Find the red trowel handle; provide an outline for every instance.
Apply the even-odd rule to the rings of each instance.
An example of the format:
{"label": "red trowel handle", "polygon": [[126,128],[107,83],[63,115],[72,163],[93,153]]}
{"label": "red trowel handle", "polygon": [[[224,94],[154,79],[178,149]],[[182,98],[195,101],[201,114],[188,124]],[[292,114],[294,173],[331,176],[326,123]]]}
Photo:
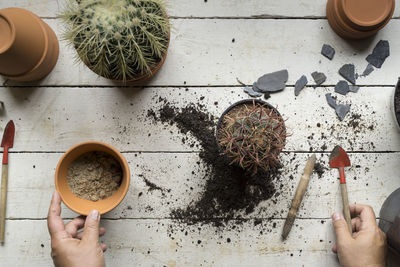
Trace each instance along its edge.
{"label": "red trowel handle", "polygon": [[339,167],[340,183],[341,192],[343,205],[343,209],[344,217],[348,226],[349,232],[352,233],[351,218],[350,212],[349,205],[348,195],[346,182],[345,178],[344,167]]}

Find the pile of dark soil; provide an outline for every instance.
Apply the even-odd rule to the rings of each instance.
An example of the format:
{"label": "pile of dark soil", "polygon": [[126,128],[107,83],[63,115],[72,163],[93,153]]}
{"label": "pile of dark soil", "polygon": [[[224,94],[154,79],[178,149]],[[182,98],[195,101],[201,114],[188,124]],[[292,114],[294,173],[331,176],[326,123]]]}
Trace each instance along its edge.
{"label": "pile of dark soil", "polygon": [[[234,218],[241,218],[241,214],[248,214],[254,211],[254,208],[262,201],[271,198],[276,192],[273,181],[279,177],[280,171],[278,168],[272,172],[260,171],[253,175],[239,167],[231,165],[228,159],[220,154],[218,149],[217,142],[215,135],[215,117],[208,113],[202,105],[195,105],[191,104],[181,109],[176,108],[166,101],[164,101],[163,105],[158,111],[149,110],[147,116],[151,117],[158,121],[172,125],[175,124],[183,134],[189,133],[196,138],[200,146],[200,151],[199,156],[203,164],[199,169],[204,168],[201,173],[205,173],[206,184],[203,192],[199,199],[195,201],[185,208],[174,210],[171,213],[171,217],[179,220],[188,224],[200,223],[210,223],[216,226],[224,226],[227,220]],[[186,143],[185,137],[181,142]]]}

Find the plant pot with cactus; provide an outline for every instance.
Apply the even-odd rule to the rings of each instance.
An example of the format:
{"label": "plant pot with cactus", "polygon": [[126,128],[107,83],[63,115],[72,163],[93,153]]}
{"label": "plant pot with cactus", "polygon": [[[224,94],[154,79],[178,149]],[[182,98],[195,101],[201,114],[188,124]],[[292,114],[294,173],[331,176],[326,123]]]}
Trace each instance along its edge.
{"label": "plant pot with cactus", "polygon": [[285,145],[287,134],[284,120],[277,110],[266,102],[259,100],[248,99],[240,101],[232,105],[223,113],[218,122],[217,129],[217,138],[220,151],[230,160],[231,164],[235,164],[254,174],[260,170],[269,171],[275,169],[280,166],[279,156]]}
{"label": "plant pot with cactus", "polygon": [[92,71],[106,78],[125,82],[146,80],[154,75],[161,67],[165,60],[170,37],[170,25],[162,0],[69,0],[66,8],[61,16],[67,24],[64,36],[76,50],[79,57]]}

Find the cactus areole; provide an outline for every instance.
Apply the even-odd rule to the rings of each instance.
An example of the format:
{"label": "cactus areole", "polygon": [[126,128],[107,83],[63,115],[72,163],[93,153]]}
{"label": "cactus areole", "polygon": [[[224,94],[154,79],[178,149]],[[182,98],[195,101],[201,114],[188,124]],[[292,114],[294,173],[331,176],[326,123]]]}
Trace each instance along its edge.
{"label": "cactus areole", "polygon": [[285,145],[287,135],[284,120],[276,109],[267,103],[260,100],[252,100],[250,99],[237,102],[226,110],[222,115],[218,123],[217,132],[217,138],[221,153],[225,154],[231,161],[231,164],[236,164],[245,169],[256,174],[259,168],[268,171],[276,168],[280,165],[279,156]]}
{"label": "cactus areole", "polygon": [[80,59],[94,72],[104,77],[115,80],[132,81],[150,78],[161,66],[165,59],[169,42],[170,25],[165,10],[163,0],[68,0],[68,4],[61,16],[67,24],[64,36],[75,48]]}

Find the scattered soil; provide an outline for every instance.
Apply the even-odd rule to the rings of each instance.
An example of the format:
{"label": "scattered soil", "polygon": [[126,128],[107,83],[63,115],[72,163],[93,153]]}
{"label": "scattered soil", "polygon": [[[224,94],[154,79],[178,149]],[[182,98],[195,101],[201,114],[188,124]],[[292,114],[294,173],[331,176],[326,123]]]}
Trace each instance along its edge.
{"label": "scattered soil", "polygon": [[89,152],[84,154],[71,163],[67,173],[67,182],[69,187],[74,194],[79,197],[87,200],[96,201],[107,198],[117,191],[121,183],[122,177],[122,170],[121,166],[115,158],[109,154],[104,152],[97,151],[93,152]]}
{"label": "scattered soil", "polygon": [[[184,108],[178,109],[164,99],[163,106],[157,111],[149,110],[147,115],[155,120],[172,125],[176,125],[183,134],[190,133],[199,142],[200,148],[199,156],[202,164],[199,163],[199,172],[205,173],[204,178],[206,182],[204,190],[198,200],[193,202],[187,207],[173,210],[170,216],[187,224],[194,224],[200,222],[204,224],[210,223],[215,226],[224,226],[229,219],[236,218],[240,218],[242,213],[248,214],[254,211],[254,208],[262,201],[271,198],[276,192],[273,181],[279,178],[280,168],[269,172],[260,170],[256,174],[252,175],[241,168],[233,165],[229,165],[230,161],[219,152],[215,135],[215,124],[216,118],[207,112],[201,104],[190,104]],[[237,223],[240,224],[242,220],[238,220]],[[194,143],[189,146],[193,147]]]}
{"label": "scattered soil", "polygon": [[318,177],[320,180],[325,172],[325,170],[326,170],[328,169],[321,164],[322,163],[316,162],[314,166],[314,171],[318,176]]}

